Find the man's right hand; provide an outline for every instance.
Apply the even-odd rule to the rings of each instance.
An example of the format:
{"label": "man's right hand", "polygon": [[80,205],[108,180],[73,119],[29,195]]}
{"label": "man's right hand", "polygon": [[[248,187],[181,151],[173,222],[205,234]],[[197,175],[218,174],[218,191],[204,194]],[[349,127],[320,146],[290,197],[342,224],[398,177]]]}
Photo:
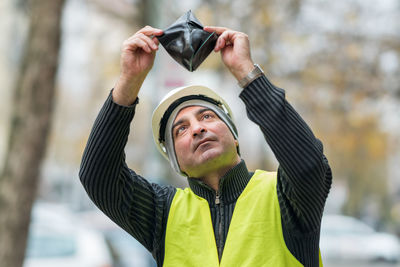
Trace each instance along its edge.
{"label": "man's right hand", "polygon": [[151,69],[153,65],[156,51],[158,48],[159,42],[155,36],[159,36],[163,34],[162,30],[146,26],[138,31],[132,36],[123,42],[120,62],[121,66],[121,73],[113,92],[113,99],[116,103],[127,106],[133,103],[137,97],[141,86],[148,73]]}

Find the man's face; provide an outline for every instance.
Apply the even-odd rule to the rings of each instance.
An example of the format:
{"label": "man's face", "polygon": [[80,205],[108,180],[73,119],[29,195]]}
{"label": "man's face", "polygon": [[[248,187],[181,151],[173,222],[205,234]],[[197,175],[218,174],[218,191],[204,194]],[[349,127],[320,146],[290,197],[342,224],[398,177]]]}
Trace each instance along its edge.
{"label": "man's face", "polygon": [[174,121],[172,128],[172,133],[176,155],[181,170],[191,177],[199,178],[204,176],[213,171],[236,164],[240,159],[237,153],[237,143],[227,125],[210,109],[200,106],[190,106],[180,110]]}

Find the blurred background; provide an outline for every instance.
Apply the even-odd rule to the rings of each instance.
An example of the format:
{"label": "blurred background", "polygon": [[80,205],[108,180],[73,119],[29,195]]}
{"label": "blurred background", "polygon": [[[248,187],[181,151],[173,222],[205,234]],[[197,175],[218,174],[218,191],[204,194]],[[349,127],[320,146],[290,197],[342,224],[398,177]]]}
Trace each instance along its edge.
{"label": "blurred background", "polygon": [[[165,29],[190,8],[204,25],[224,26],[247,33],[251,43],[253,60],[262,66],[270,80],[277,86],[285,89],[287,98],[322,141],[333,172],[333,185],[326,205],[321,237],[321,254],[326,266],[400,266],[400,77],[400,2],[396,0],[356,0],[338,1],[316,0],[184,0],[1,0],[0,5],[0,148],[0,267],[73,266],[97,267],[156,266],[150,254],[94,207],[81,186],[78,176],[81,157],[92,126],[97,114],[119,76],[119,56],[122,42],[145,25]],[[131,127],[130,138],[125,150],[128,166],[153,182],[185,187],[186,180],[175,174],[153,145],[150,120],[152,111],[163,95],[173,88],[189,84],[202,84],[217,90],[232,107],[238,127],[242,155],[250,169],[276,170],[277,163],[257,127],[247,119],[244,106],[238,97],[240,89],[222,64],[219,55],[213,52],[195,72],[190,73],[171,59],[161,46],[154,65],[142,88],[134,122],[138,127]]]}

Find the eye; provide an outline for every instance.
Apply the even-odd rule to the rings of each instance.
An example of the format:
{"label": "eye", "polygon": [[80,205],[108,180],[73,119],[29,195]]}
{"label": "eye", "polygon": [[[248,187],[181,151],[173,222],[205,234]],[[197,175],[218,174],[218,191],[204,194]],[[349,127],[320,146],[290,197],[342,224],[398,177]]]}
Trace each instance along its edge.
{"label": "eye", "polygon": [[205,113],[204,115],[203,113],[203,119],[209,119],[213,117],[213,114],[209,113]]}
{"label": "eye", "polygon": [[175,135],[179,135],[181,133],[185,131],[186,127],[187,126],[181,125],[177,127],[175,131]]}

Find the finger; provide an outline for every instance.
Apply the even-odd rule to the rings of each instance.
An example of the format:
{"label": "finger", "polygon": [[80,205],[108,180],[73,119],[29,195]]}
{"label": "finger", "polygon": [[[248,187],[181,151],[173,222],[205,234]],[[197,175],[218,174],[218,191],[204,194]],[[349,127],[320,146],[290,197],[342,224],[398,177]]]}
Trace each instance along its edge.
{"label": "finger", "polygon": [[149,47],[153,50],[157,50],[158,48],[158,44],[155,43],[153,39],[155,37],[151,38],[147,36],[142,33],[140,33],[137,35],[137,39],[138,38],[142,40],[147,43]]}
{"label": "finger", "polygon": [[153,28],[149,26],[146,26],[138,31],[127,39],[128,40],[135,38],[135,36],[140,35],[138,34],[143,34],[152,38],[154,36],[158,36],[163,34],[163,31],[160,29]]}
{"label": "finger", "polygon": [[152,38],[153,42],[157,45],[158,48],[159,42],[158,38],[154,37]]}
{"label": "finger", "polygon": [[149,46],[145,41],[141,39],[137,39],[137,45],[138,43],[137,47],[139,47],[145,51],[145,52],[150,53],[152,52],[152,50]]}
{"label": "finger", "polygon": [[[131,37],[128,39],[127,39],[126,43],[130,45],[131,44],[133,44],[133,46],[137,46],[138,43],[137,40],[140,40],[146,43],[151,50],[157,50],[158,48],[158,43],[154,42],[154,40],[147,36],[142,33],[137,33]],[[143,48],[146,52],[147,50]],[[133,49],[134,49],[134,47],[130,48]],[[138,42],[141,43],[143,42]]]}
{"label": "finger", "polygon": [[159,36],[163,34],[163,30],[156,28],[150,27],[152,26],[145,26],[145,27],[141,29],[136,33],[142,33],[148,36],[154,35],[155,36]]}
{"label": "finger", "polygon": [[225,39],[221,38],[218,38],[217,41],[216,45],[214,49],[215,52],[217,52],[224,48],[225,46]]}
{"label": "finger", "polygon": [[225,27],[210,26],[206,26],[202,29],[208,32],[216,32],[217,35],[220,35],[227,30],[229,30],[229,29]]}
{"label": "finger", "polygon": [[124,43],[124,49],[132,51],[136,51],[139,47],[140,48],[146,52],[151,54],[152,50],[148,44],[148,43],[143,40],[140,38],[135,38],[131,40],[128,39],[126,43]]}
{"label": "finger", "polygon": [[233,45],[236,32],[234,31],[228,30],[226,31],[225,31],[220,35],[218,39],[215,48],[213,49],[217,52],[229,45]]}

